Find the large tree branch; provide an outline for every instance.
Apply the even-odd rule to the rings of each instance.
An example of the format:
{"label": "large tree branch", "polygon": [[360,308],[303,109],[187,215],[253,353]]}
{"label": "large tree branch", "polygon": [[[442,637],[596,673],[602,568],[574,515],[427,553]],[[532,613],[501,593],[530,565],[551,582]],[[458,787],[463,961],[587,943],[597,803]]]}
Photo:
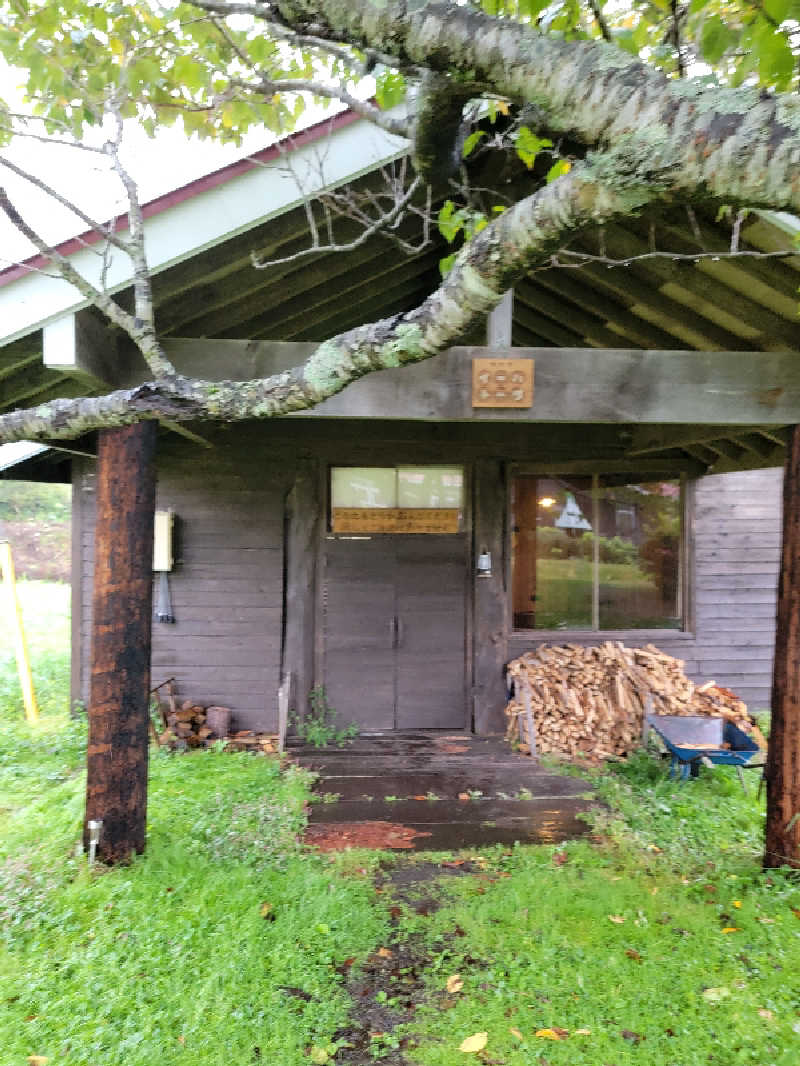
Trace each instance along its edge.
{"label": "large tree branch", "polygon": [[[354,381],[376,370],[416,363],[432,357],[467,333],[499,302],[504,292],[539,263],[545,262],[570,234],[584,227],[624,216],[670,191],[668,176],[647,162],[597,156],[577,165],[571,172],[505,211],[464,248],[442,284],[417,309],[353,329],[322,343],[304,364],[271,377],[246,381],[206,382],[177,377],[92,399],[54,401],[27,411],[17,411],[0,417],[0,441],[68,439],[101,426],[120,426],[144,419],[163,419],[175,422],[208,419],[231,421],[272,417],[313,407]],[[610,185],[606,179],[608,173],[622,174]]]}
{"label": "large tree branch", "polygon": [[244,11],[267,22],[281,20],[297,32],[309,32],[366,50],[375,47],[391,54],[398,63],[465,76],[521,104],[536,104],[546,115],[550,134],[568,136],[591,146],[635,145],[675,171],[675,189],[696,198],[703,195],[738,203],[800,210],[800,100],[786,94],[771,96],[749,88],[721,89],[689,80],[675,80],[602,41],[569,41],[544,34],[512,20],[492,18],[472,8],[441,2],[411,4],[404,0],[275,0],[274,4],[202,1],[203,8],[221,14]]}
{"label": "large tree branch", "polygon": [[428,184],[446,181],[455,174],[461,161],[461,150],[465,134],[464,123],[464,107],[475,94],[474,90],[468,91],[444,75],[427,72],[422,78],[415,100],[411,159],[417,174]]}

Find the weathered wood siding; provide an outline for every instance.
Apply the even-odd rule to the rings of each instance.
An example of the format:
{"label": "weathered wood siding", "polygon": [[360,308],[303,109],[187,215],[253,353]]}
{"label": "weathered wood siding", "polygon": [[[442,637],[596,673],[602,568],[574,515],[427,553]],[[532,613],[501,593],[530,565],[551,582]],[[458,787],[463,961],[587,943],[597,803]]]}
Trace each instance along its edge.
{"label": "weathered wood siding", "polygon": [[[780,554],[782,469],[774,468],[704,477],[693,484],[694,503],[689,508],[689,631],[630,631],[601,634],[633,646],[649,639],[665,652],[684,660],[687,674],[696,681],[713,680],[735,691],[753,710],[769,706],[774,637],[778,569]],[[544,642],[518,633],[508,636],[509,659]],[[584,645],[596,642],[596,634],[567,632],[546,639],[551,643],[566,640]]]}
{"label": "weathered wood siding", "polygon": [[778,572],[780,564],[782,468],[769,469],[706,477],[696,483],[694,511],[695,603],[694,676],[713,679],[737,692],[753,709],[769,706],[774,639]]}
{"label": "weathered wood siding", "polygon": [[[170,582],[176,625],[153,623],[153,684],[176,675],[181,697],[231,705],[239,726],[275,729],[282,642],[286,641],[286,668],[298,673],[298,685],[305,693],[321,660],[319,619],[314,633],[314,567],[304,559],[316,542],[324,544],[324,513],[305,527],[296,526],[287,554],[284,537],[290,509],[299,506],[298,490],[290,497],[297,468],[305,471],[303,507],[322,505],[324,471],[327,463],[464,462],[476,499],[495,498],[505,463],[542,455],[546,446],[537,436],[518,442],[515,427],[506,427],[490,440],[472,427],[410,427],[407,433],[369,423],[344,423],[321,433],[311,418],[304,423],[233,428],[217,433],[209,450],[172,436],[162,443],[159,464],[158,507],[171,507],[179,518],[175,569]],[[631,631],[608,634],[632,644],[650,640],[685,661],[687,673],[697,680],[713,679],[735,690],[753,707],[765,707],[769,700],[780,533],[780,469],[705,477],[692,486],[688,631]],[[544,641],[596,642],[597,633],[534,635],[509,632],[510,612],[471,618],[488,584],[469,597],[465,675],[473,689],[476,728],[497,728],[503,700],[501,663]],[[80,619],[74,694],[85,699],[88,686],[94,523],[94,471],[89,462],[76,465],[75,499],[79,509],[79,547],[82,574],[75,600]],[[503,536],[491,537],[468,507],[480,540],[475,549],[490,545],[498,583],[505,574]],[[290,615],[284,637],[284,567],[289,575]],[[551,440],[550,454],[559,453]]]}
{"label": "weathered wood siding", "polygon": [[[237,728],[276,729],[282,635],[284,505],[292,473],[291,463],[276,460],[257,438],[247,432],[230,431],[221,434],[209,451],[173,438],[160,448],[157,508],[172,508],[177,517],[175,567],[169,579],[175,624],[153,624],[152,680],[154,685],[175,675],[179,697],[231,706]],[[94,473],[87,469],[81,478],[84,574],[82,605],[81,691],[86,692],[89,660],[94,519]]]}

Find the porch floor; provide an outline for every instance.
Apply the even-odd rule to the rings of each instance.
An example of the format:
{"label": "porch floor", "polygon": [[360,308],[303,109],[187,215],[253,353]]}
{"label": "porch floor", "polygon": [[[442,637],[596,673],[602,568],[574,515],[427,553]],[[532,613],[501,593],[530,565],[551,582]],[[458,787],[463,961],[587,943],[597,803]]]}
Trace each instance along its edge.
{"label": "porch floor", "polygon": [[592,804],[585,782],[542,769],[533,759],[512,752],[502,738],[459,733],[408,732],[361,735],[340,749],[289,748],[293,760],[319,774],[315,792],[337,796],[337,800],[314,803],[310,812],[308,842],[328,847],[340,837],[340,847],[383,838],[383,846],[415,850],[445,850],[499,843],[551,843],[586,834],[588,825],[577,817]]}

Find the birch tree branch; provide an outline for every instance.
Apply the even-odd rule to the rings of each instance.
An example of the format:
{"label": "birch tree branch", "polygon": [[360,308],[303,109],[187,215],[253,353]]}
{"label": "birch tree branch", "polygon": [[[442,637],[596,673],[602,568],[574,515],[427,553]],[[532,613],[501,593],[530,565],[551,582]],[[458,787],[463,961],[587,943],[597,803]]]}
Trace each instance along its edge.
{"label": "birch tree branch", "polygon": [[508,289],[538,264],[547,261],[568,235],[588,225],[606,223],[669,193],[669,183],[652,171],[647,182],[634,187],[633,181],[622,191],[606,183],[604,176],[613,162],[599,157],[577,164],[571,172],[508,209],[463,248],[442,284],[413,311],[357,327],[320,344],[307,361],[291,370],[262,379],[214,382],[191,380],[180,376],[91,399],[57,400],[27,411],[17,411],[0,417],[0,441],[68,439],[99,427],[123,425],[150,418],[179,422],[206,419],[234,421],[272,417],[313,407],[372,371],[411,364],[431,358],[483,320]]}

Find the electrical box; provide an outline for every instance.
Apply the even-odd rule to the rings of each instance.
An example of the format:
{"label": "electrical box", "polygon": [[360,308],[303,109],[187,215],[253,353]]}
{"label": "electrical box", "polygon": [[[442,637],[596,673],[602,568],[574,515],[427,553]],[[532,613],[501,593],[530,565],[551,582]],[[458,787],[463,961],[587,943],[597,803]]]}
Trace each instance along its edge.
{"label": "electrical box", "polygon": [[173,567],[173,538],[174,514],[172,510],[156,510],[155,515],[153,559],[153,570],[159,572],[170,572]]}

